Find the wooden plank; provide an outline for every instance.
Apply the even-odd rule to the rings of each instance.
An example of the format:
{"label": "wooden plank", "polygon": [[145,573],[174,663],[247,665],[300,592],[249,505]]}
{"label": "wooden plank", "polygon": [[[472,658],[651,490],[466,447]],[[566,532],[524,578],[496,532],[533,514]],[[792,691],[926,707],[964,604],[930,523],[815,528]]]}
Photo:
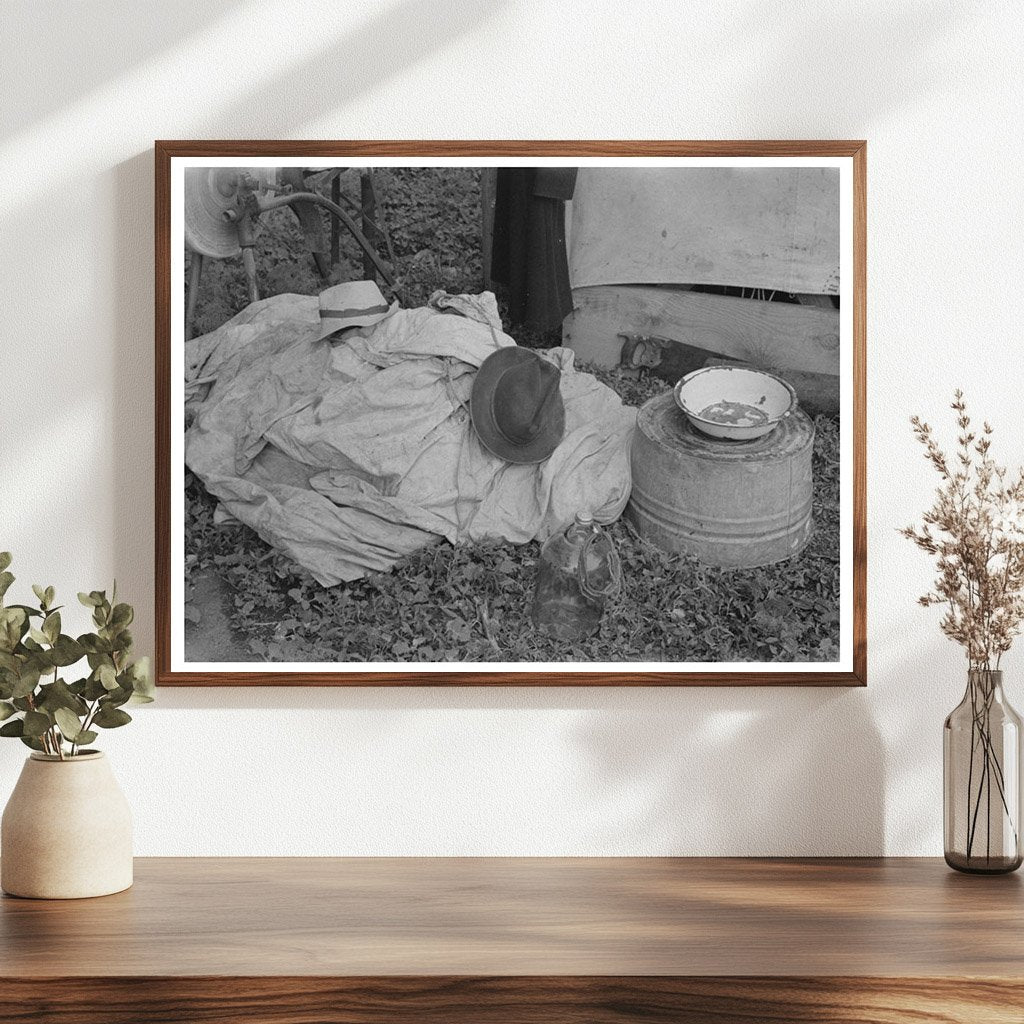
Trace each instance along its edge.
{"label": "wooden plank", "polygon": [[669,383],[674,383],[689,373],[706,366],[725,365],[752,367],[772,372],[786,380],[796,391],[800,407],[811,416],[821,414],[833,416],[838,414],[840,398],[839,378],[825,374],[816,374],[720,356],[707,350],[654,336],[624,335],[621,364],[625,368],[649,371]]}
{"label": "wooden plank", "polygon": [[563,325],[563,343],[574,350],[581,360],[607,367],[619,364],[622,341],[620,334],[657,335],[721,355],[761,365],[839,376],[839,311],[802,305],[728,297],[671,288],[636,286],[597,286],[573,289],[575,308]]}
{"label": "wooden plank", "polygon": [[981,878],[953,873],[938,859],[393,858],[139,858],[134,888],[113,896],[83,901],[0,900],[0,957],[6,979],[79,977],[501,977],[531,975],[712,978],[979,977],[1024,981],[1024,881],[1019,874]]}
{"label": "wooden plank", "polygon": [[962,978],[890,979],[851,977],[823,978],[768,978],[576,977],[522,976],[518,977],[266,978],[127,978],[0,979],[0,1015],[7,1024],[173,1024],[183,1021],[207,1021],[221,1024],[516,1024],[528,1021],[537,1024],[761,1024],[905,1024],[910,1021],[940,1024],[1021,1024],[1024,986],[1021,980]]}

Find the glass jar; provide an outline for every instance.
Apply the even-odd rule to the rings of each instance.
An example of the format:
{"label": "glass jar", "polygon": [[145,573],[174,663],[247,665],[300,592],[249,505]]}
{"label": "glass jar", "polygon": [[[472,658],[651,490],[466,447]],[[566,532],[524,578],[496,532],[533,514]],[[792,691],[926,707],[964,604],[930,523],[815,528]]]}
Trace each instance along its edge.
{"label": "glass jar", "polygon": [[1004,697],[1001,670],[970,670],[965,697],[944,723],[944,846],[946,863],[957,870],[975,873],[1003,873],[1016,870],[1022,863],[1020,831],[1022,803],[1020,781],[1021,719]]}
{"label": "glass jar", "polygon": [[588,512],[579,512],[569,526],[554,534],[543,544],[540,555],[531,615],[534,626],[548,636],[569,641],[581,640],[592,635],[599,629],[606,601],[617,593],[621,580],[620,562],[612,540]]}

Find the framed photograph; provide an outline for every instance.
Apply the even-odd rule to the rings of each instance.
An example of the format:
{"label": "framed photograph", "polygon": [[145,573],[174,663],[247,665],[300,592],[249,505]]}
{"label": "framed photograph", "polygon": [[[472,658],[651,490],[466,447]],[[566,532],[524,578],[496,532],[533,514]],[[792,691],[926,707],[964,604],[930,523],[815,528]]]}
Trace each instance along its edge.
{"label": "framed photograph", "polygon": [[157,676],[162,685],[865,685],[865,143],[857,141],[687,142],[176,142],[156,142],[156,468]]}

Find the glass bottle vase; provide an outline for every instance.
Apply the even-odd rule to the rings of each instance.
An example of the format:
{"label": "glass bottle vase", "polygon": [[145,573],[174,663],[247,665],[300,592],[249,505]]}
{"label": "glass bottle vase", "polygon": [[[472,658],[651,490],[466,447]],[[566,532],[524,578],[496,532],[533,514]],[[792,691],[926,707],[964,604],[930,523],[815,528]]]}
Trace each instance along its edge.
{"label": "glass bottle vase", "polygon": [[1001,670],[969,670],[965,697],[944,722],[944,859],[953,869],[974,873],[1004,873],[1016,870],[1022,863],[1020,830],[1022,809],[1020,779],[1021,757],[1021,718],[1007,702],[1003,692]]}

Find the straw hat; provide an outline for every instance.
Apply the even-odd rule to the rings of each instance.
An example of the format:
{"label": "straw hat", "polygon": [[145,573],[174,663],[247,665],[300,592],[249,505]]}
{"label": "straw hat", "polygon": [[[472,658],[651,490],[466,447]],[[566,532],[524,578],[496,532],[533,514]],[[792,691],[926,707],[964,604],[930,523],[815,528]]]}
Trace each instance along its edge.
{"label": "straw hat", "polygon": [[530,464],[545,461],[562,440],[565,424],[564,406],[560,392],[560,370],[532,350],[516,346],[502,348],[488,356],[478,371],[472,388],[470,409],[473,424],[481,443],[493,454],[511,463]]}
{"label": "straw hat", "polygon": [[398,310],[399,304],[396,299],[389,307],[375,281],[354,281],[336,285],[322,291],[319,296],[319,313],[321,320],[320,338],[346,328],[372,326]]}

